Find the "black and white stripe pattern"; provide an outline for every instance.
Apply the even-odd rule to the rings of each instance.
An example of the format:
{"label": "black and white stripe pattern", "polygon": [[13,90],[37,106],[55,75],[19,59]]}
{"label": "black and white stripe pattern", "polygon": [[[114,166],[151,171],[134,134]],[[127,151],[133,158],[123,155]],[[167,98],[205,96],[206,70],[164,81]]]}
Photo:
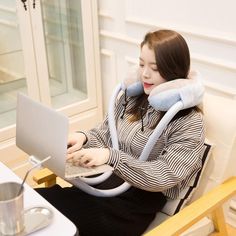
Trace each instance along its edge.
{"label": "black and white stripe pattern", "polygon": [[[204,124],[202,114],[193,110],[187,115],[173,121],[166,127],[161,136],[157,141],[147,161],[142,161],[138,160],[145,144],[153,131],[152,127],[160,116],[160,112],[153,109],[152,107],[148,109],[147,113],[144,118],[145,127],[143,133],[141,130],[141,121],[131,122],[128,119],[130,115],[126,113],[123,119],[120,118],[122,111],[122,96],[116,107],[116,111],[115,115],[117,127],[120,150],[116,150],[111,147],[111,140],[109,131],[107,118],[97,127],[87,132],[88,140],[87,147],[110,147],[110,155],[108,163],[113,166],[117,175],[137,188],[155,192],[161,191],[169,198],[174,199],[178,197],[179,193],[190,181],[193,176],[201,167],[201,159],[204,148],[204,142],[205,138],[204,129]],[[134,103],[134,98],[129,98],[127,109]]]}

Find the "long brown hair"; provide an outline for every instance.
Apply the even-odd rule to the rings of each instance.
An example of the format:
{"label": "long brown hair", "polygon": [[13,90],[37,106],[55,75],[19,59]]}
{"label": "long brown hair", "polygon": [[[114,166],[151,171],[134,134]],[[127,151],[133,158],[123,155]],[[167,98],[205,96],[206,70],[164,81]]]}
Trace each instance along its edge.
{"label": "long brown hair", "polygon": [[[184,38],[178,33],[172,30],[160,30],[152,32],[148,32],[141,43],[141,49],[145,45],[154,50],[156,63],[159,72],[162,77],[168,81],[180,78],[187,78],[190,68],[190,55],[188,46]],[[131,121],[136,121],[141,119],[140,112],[140,107],[144,115],[147,110],[148,106],[147,95],[143,94],[136,98],[136,104],[130,109],[128,111],[129,114],[132,114]],[[193,108],[181,111],[173,118],[175,119],[178,117],[188,114]],[[165,113],[166,112],[162,112],[159,120],[162,118]]]}

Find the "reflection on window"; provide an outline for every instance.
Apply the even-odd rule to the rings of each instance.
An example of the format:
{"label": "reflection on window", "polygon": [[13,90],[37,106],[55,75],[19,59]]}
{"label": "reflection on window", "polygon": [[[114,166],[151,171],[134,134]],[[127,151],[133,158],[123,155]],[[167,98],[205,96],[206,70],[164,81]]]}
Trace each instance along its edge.
{"label": "reflection on window", "polygon": [[0,128],[6,127],[15,123],[15,119],[16,97],[18,91],[26,92],[26,84],[24,72],[24,60],[23,56],[19,31],[19,25],[18,20],[16,16],[16,5],[15,1],[11,0],[7,1],[1,0],[0,3],[0,30],[1,34],[0,41]]}
{"label": "reflection on window", "polygon": [[83,35],[81,11],[81,3],[77,0],[72,0],[68,1],[64,0],[54,0],[50,1],[43,1],[42,14],[43,16],[46,46],[47,52],[48,67],[50,80],[50,92],[51,94],[53,107],[57,108],[76,102],[83,100],[87,97],[86,76],[84,52]]}

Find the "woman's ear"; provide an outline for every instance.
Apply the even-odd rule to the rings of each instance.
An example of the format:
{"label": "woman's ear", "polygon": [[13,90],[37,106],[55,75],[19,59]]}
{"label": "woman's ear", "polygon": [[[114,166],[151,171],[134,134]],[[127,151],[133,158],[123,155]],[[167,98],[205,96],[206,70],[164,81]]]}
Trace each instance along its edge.
{"label": "woman's ear", "polygon": [[200,104],[202,100],[204,92],[204,87],[202,83],[201,76],[197,73],[192,73],[192,71],[190,75],[189,73],[189,78],[185,79],[177,79],[167,82],[164,83],[158,86],[152,90],[148,98],[150,105],[156,109],[156,110],[165,111],[169,110],[171,106],[172,106],[180,100],[183,104],[183,109],[186,109]]}
{"label": "woman's ear", "polygon": [[143,87],[141,80],[141,78],[138,65],[134,65],[136,66],[131,67],[126,77],[122,82],[121,87],[124,92],[126,89],[126,93],[128,97],[131,97],[140,95],[144,92]]}

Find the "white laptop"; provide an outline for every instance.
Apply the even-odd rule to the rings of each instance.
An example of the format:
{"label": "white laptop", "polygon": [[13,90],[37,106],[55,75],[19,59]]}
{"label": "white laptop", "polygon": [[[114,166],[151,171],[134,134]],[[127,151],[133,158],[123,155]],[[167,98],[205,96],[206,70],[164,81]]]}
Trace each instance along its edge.
{"label": "white laptop", "polygon": [[21,93],[19,93],[17,99],[17,108],[16,131],[16,145],[26,153],[35,157],[39,161],[40,161],[51,155],[51,158],[43,164],[43,165],[51,170],[58,176],[62,178],[70,179],[98,174],[112,170],[112,167],[108,165],[103,165],[95,167],[89,168],[78,167],[66,162],[67,143],[69,123],[68,117],[36,101]]}

